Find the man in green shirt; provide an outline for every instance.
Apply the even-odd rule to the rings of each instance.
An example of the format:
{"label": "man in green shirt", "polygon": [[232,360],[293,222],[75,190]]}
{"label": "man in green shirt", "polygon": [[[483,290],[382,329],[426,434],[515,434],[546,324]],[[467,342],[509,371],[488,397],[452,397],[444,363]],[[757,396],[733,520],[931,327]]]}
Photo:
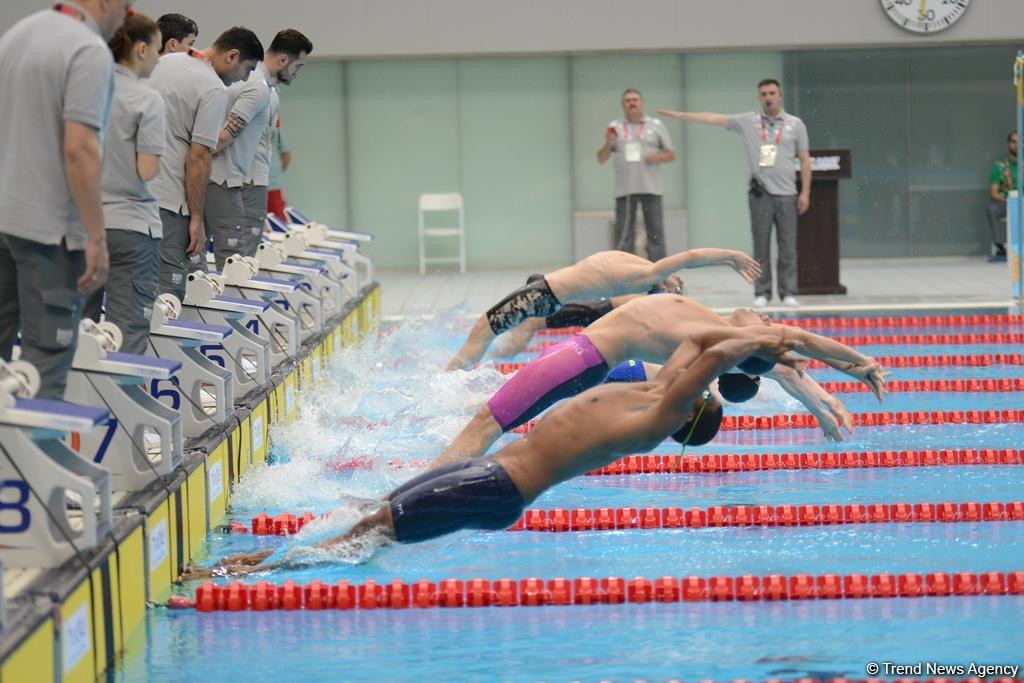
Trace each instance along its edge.
{"label": "man in green shirt", "polygon": [[1006,236],[1007,196],[1011,190],[1020,190],[1017,167],[1018,139],[1016,132],[1010,132],[1007,139],[1007,156],[993,164],[989,177],[989,189],[990,203],[988,215],[993,242],[996,248],[996,253],[989,259],[994,262],[1006,260],[1005,240]]}

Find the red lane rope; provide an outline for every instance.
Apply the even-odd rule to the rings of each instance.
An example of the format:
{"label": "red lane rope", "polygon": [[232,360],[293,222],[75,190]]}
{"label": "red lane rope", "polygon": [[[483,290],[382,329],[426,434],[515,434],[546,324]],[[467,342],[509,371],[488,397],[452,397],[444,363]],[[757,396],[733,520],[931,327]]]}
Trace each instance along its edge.
{"label": "red lane rope", "polygon": [[[947,345],[1016,344],[1024,343],[1024,333],[974,333],[970,334],[928,334],[906,335],[854,335],[829,337],[835,341],[854,347],[874,345]],[[561,342],[552,341],[531,345],[525,349],[524,353],[539,353]]]}
{"label": "red lane rope", "polygon": [[[886,387],[889,392],[973,392],[996,393],[1017,392],[1024,391],[1024,378],[1009,378],[995,379],[989,379],[947,380],[895,380],[886,383]],[[864,393],[869,391],[868,387],[861,382],[849,381],[832,381],[821,383],[822,388],[831,393]]]}
{"label": "red lane rope", "polygon": [[[985,354],[965,355],[952,355],[920,356],[878,356],[873,358],[884,367],[986,367],[997,365],[1024,365],[1024,354]],[[525,366],[525,361],[515,363],[496,363],[495,368],[505,374],[511,374]],[[810,369],[824,369],[829,367],[819,361],[813,359],[809,364]]]}
{"label": "red lane rope", "polygon": [[[959,327],[989,325],[1024,325],[1024,316],[1007,314],[976,314],[974,315],[946,315],[855,317],[781,318],[773,319],[773,323],[794,326],[809,329],[830,329],[908,327]],[[564,328],[539,330],[536,334],[548,336],[579,333],[583,327]]]}
{"label": "red lane rope", "polygon": [[745,454],[665,455],[634,455],[623,458],[601,469],[588,472],[588,476],[648,474],[699,473],[812,469],[858,469],[974,465],[1024,465],[1024,451],[1013,449],[953,449],[927,450],[847,452],[828,452]]}
{"label": "red lane rope", "polygon": [[[626,508],[528,509],[508,531],[571,532],[602,530],[697,528],[714,527],[770,527],[921,522],[966,523],[989,521],[1024,521],[1024,501],[1004,502],[858,504],[792,505],[769,506],[765,505],[713,506],[706,508]],[[300,516],[290,513],[282,513],[272,517],[265,512],[253,518],[250,527],[254,535],[292,536],[316,517],[307,512]],[[232,529],[244,534],[248,531],[240,522],[233,522]]]}
{"label": "red lane rope", "polygon": [[423,579],[410,584],[397,579],[383,585],[371,579],[359,584],[344,580],[331,584],[316,580],[304,585],[288,580],[279,586],[262,580],[250,586],[237,581],[221,586],[208,581],[197,588],[194,601],[178,598],[167,606],[181,608],[194,607],[197,612],[235,611],[306,610],[310,611],[426,608],[525,607],[664,602],[835,600],[841,599],[1024,595],[1024,571],[1007,572],[957,573],[850,574],[739,576],[635,578],[608,577],[600,579],[590,577],[570,578],[478,579],[445,579],[436,583]]}
{"label": "red lane rope", "polygon": [[[1024,464],[1024,451],[1012,449],[927,449],[921,450],[850,452],[819,452],[770,454],[712,454],[683,456],[675,455],[633,455],[622,458],[601,469],[588,472],[586,476],[616,475],[694,473],[812,469],[857,469],[880,468],[972,465],[1013,465]],[[325,468],[338,472],[375,469],[375,461],[368,458],[353,458],[343,461],[325,462]],[[408,461],[392,460],[386,464],[394,470],[427,468],[429,461],[417,459]]]}
{"label": "red lane rope", "polygon": [[[911,412],[907,411],[878,413],[854,413],[850,415],[855,426],[870,427],[874,426],[903,425],[983,424],[1010,424],[1024,422],[1024,410],[987,410],[983,411],[923,411]],[[814,428],[818,427],[817,418],[808,414],[778,414],[757,416],[726,416],[722,419],[720,431],[746,431],[757,430]],[[528,433],[536,424],[537,419],[511,430],[518,434]]]}

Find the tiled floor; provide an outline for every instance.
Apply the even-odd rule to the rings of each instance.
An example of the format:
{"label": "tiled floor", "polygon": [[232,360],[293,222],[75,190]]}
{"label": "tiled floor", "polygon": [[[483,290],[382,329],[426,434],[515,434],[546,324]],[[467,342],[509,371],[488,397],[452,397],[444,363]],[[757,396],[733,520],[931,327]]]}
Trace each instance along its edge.
{"label": "tiled floor", "polygon": [[[801,296],[802,310],[882,310],[895,308],[988,307],[1009,305],[1009,273],[1007,264],[991,264],[977,257],[881,259],[848,259],[841,263],[841,281],[849,289],[846,296]],[[524,283],[531,271],[525,270],[480,271],[465,273],[438,271],[423,276],[407,271],[378,271],[377,276],[382,288],[382,315],[392,319],[407,315],[429,315],[463,303],[469,314],[478,314]],[[684,271],[686,294],[715,309],[728,309],[751,304],[752,288],[729,268],[715,267]]]}

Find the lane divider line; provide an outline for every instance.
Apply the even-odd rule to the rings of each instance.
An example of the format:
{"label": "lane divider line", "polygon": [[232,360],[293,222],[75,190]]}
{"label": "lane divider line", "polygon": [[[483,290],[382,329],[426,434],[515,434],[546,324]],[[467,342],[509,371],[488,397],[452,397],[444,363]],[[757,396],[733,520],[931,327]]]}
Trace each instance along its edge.
{"label": "lane divider line", "polygon": [[[571,532],[612,530],[729,527],[779,527],[893,523],[964,523],[1006,521],[1024,521],[1024,501],[1006,502],[966,502],[867,504],[739,505],[683,508],[679,507],[627,507],[528,509],[508,531]],[[232,533],[251,533],[257,536],[292,536],[315,519],[329,517],[329,512],[315,517],[310,511],[302,514],[282,513],[272,516],[264,512],[252,518],[249,528],[237,520],[229,527]]]}
{"label": "lane divider line", "polygon": [[977,573],[968,572],[954,573],[850,574],[738,576],[637,578],[607,577],[599,579],[591,577],[542,579],[533,577],[520,579],[445,579],[435,583],[424,579],[409,584],[397,579],[385,584],[371,579],[359,584],[344,580],[331,584],[316,580],[304,585],[288,580],[279,586],[263,580],[249,586],[237,580],[222,586],[209,581],[197,587],[194,600],[179,595],[166,605],[172,608],[194,608],[197,612],[301,610],[311,611],[428,608],[529,607],[552,605],[600,605],[728,601],[761,602],[794,600],[893,599],[958,596],[1024,596],[1024,571]]}
{"label": "lane divider line", "polygon": [[[1024,354],[976,354],[970,355],[959,354],[951,355],[874,356],[875,360],[884,367],[916,368],[921,367],[986,367],[998,365],[1006,365],[1019,366],[1024,365]],[[526,362],[507,362],[505,363],[495,363],[495,368],[504,374],[511,374],[525,366]],[[817,360],[811,360],[808,367],[812,369],[825,369],[829,367]]]}

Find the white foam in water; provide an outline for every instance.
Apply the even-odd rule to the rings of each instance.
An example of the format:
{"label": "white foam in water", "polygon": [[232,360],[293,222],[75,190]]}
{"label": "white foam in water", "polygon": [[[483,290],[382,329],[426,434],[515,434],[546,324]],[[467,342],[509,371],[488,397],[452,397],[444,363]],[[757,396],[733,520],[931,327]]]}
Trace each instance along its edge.
{"label": "white foam in water", "polygon": [[[447,342],[447,315],[429,321],[412,319],[336,356],[318,387],[302,391],[299,417],[290,425],[271,428],[273,451],[280,463],[250,471],[240,483],[233,498],[233,508],[251,511],[265,510],[320,511],[336,508],[344,495],[378,499],[419,471],[410,467],[395,470],[391,461],[429,460],[437,456],[474,413],[506,379],[489,364],[468,372],[443,372],[451,351]],[[345,464],[355,461],[363,466],[346,469]]]}

